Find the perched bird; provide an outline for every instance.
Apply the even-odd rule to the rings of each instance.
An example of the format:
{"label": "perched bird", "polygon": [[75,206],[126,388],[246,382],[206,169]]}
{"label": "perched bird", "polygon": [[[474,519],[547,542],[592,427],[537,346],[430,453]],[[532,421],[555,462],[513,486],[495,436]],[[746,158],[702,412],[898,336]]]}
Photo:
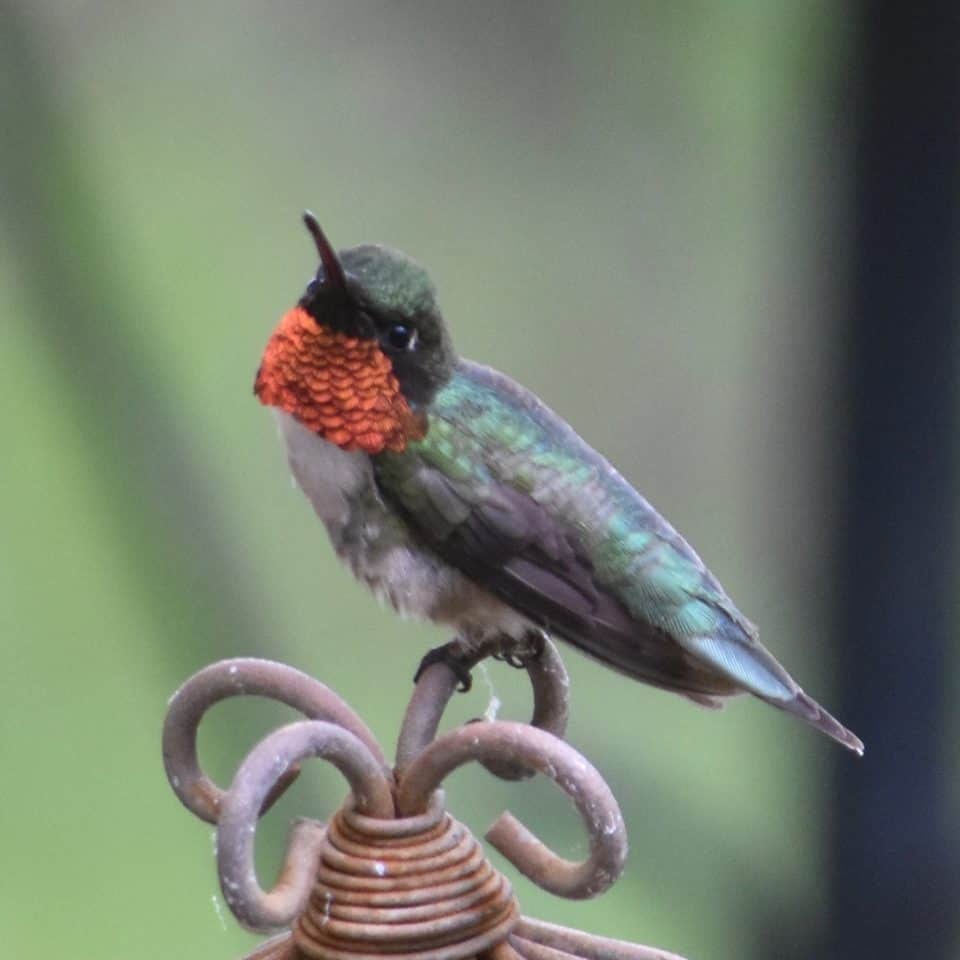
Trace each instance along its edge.
{"label": "perched bird", "polygon": [[456,356],[427,272],[404,254],[379,245],[363,245],[335,253],[311,213],[304,216],[322,263],[297,305],[283,316],[266,347],[253,389],[262,403],[276,408],[293,475],[325,525],[336,552],[359,579],[401,613],[453,627],[459,639],[446,652],[470,662],[470,650],[493,647],[508,656],[535,655],[542,632],[555,635],[623,674],[711,706],[744,691],[804,720],[858,754],[863,743],[807,695],[757,639],[757,630],[739,611],[691,547],[618,472],[536,396],[500,372]]}

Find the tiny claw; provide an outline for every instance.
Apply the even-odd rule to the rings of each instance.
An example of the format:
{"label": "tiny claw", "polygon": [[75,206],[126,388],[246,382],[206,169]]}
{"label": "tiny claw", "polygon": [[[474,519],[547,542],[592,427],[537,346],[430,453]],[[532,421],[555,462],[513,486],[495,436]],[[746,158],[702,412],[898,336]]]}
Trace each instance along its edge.
{"label": "tiny claw", "polygon": [[454,674],[458,681],[457,691],[465,693],[472,689],[472,678],[469,665],[464,660],[456,641],[453,641],[428,651],[421,660],[414,677],[415,685],[427,669],[437,663],[442,663]]}
{"label": "tiny claw", "polygon": [[527,669],[530,663],[540,658],[545,650],[546,641],[544,635],[541,631],[531,631],[524,635],[521,644],[506,646],[492,654],[493,659],[503,662],[516,669]]}

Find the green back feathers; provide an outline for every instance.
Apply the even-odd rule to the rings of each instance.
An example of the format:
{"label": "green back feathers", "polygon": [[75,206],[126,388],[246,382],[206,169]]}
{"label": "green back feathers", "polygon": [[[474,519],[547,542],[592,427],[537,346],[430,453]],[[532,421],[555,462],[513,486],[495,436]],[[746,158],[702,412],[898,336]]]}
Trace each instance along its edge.
{"label": "green back feathers", "polygon": [[[534,395],[494,370],[460,360],[450,381],[439,391],[430,407],[428,434],[402,453],[379,456],[376,470],[382,486],[436,542],[468,534],[451,556],[464,571],[492,585],[508,603],[527,596],[527,614],[538,610],[564,634],[561,608],[567,601],[580,612],[569,620],[566,638],[628,674],[681,689],[711,692],[741,688],[775,701],[789,700],[797,689],[786,673],[756,639],[756,630],[737,609],[691,547],[619,473]],[[583,614],[584,576],[593,584],[597,606],[593,614]],[[522,572],[519,592],[494,569],[500,565]],[[507,546],[499,556],[487,557],[477,542],[492,531],[491,549]],[[650,664],[672,640],[678,647],[653,670]],[[602,643],[593,642],[608,622],[613,626]],[[630,641],[614,650],[626,633]],[[577,637],[577,624],[588,625]]]}
{"label": "green back feathers", "polygon": [[430,428],[426,436],[398,457],[420,457],[449,476],[478,484],[504,484],[530,496],[556,517],[558,523],[571,526],[588,550],[598,581],[615,592],[630,612],[677,636],[712,633],[722,619],[739,618],[728,598],[691,548],[655,510],[605,461],[535,396],[494,371],[462,360],[452,380],[436,395],[430,411]]}

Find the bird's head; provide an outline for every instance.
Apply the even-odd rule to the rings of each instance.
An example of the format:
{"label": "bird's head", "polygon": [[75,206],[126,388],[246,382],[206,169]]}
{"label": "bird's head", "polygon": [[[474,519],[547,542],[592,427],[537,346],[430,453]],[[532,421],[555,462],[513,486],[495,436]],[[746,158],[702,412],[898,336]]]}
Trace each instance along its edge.
{"label": "bird's head", "polygon": [[376,453],[402,450],[410,440],[422,437],[426,427],[422,410],[453,373],[455,355],[436,300],[435,290],[426,272],[403,253],[377,245],[363,245],[336,253],[312,214],[303,215],[318,250],[320,266],[297,305],[285,314],[267,344],[253,389],[262,403],[284,410],[319,435],[345,449]]}

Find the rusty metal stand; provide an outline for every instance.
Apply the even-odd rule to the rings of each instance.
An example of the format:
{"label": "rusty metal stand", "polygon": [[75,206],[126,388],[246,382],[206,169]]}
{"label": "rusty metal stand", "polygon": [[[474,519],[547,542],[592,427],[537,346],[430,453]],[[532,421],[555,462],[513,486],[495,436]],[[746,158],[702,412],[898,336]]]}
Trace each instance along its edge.
{"label": "rusty metal stand", "polygon": [[[442,780],[458,767],[475,760],[501,779],[520,780],[541,773],[555,782],[575,804],[589,836],[589,855],[580,863],[558,857],[510,813],[502,814],[485,839],[535,884],[561,897],[579,899],[600,895],[620,877],[627,852],[626,832],[617,802],[596,768],[563,740],[568,716],[568,678],[555,648],[548,642],[542,655],[526,664],[535,706],[531,722],[475,721],[438,736],[439,721],[459,681],[447,665],[437,662],[422,672],[400,730],[393,771],[368,727],[340,697],[322,683],[288,666],[247,658],[222,661],[197,672],[171,698],[163,732],[163,758],[169,782],[182,803],[199,818],[216,825],[218,870],[224,899],[241,924],[257,932],[286,931],[263,944],[246,960],[373,960],[389,956],[414,960],[574,960],[683,960],[665,951],[590,935],[521,916],[510,883],[490,865],[475,837],[445,811]],[[351,794],[327,824],[307,819],[295,822],[277,883],[270,892],[261,889],[254,866],[256,822],[296,777],[302,760],[321,757],[336,766],[348,782]],[[272,698],[293,707],[308,719],[275,730],[250,751],[225,792],[203,773],[197,755],[197,731],[205,712],[219,701],[244,694]]]}

